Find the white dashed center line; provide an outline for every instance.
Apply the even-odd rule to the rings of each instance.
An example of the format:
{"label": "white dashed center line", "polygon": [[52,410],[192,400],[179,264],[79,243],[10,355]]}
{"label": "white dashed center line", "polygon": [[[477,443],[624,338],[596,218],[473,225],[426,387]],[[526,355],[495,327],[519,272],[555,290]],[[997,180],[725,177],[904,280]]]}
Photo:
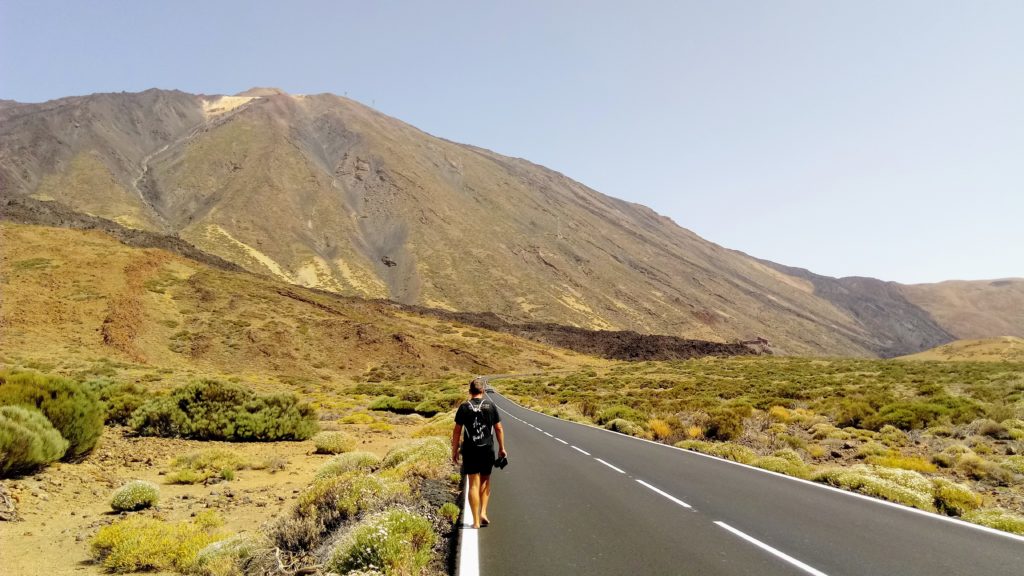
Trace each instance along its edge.
{"label": "white dashed center line", "polygon": [[595,458],[595,460],[612,469],[622,474],[625,474],[625,471],[599,458]]}
{"label": "white dashed center line", "polygon": [[591,454],[572,444],[571,448],[585,455],[590,456]]}
{"label": "white dashed center line", "polygon": [[554,438],[553,437],[553,435],[547,432],[543,432],[546,436]]}
{"label": "white dashed center line", "polygon": [[692,508],[690,505],[661,490],[642,480],[638,479],[636,481],[640,484],[644,486],[658,494],[666,498],[683,507],[688,509]]}
{"label": "white dashed center line", "polygon": [[556,438],[554,439],[563,444],[567,444],[569,443],[561,439],[556,437]]}
{"label": "white dashed center line", "polygon": [[826,574],[774,548],[736,529],[721,521],[715,521],[715,524],[727,530],[735,535],[768,552],[802,570],[814,576],[827,576]]}

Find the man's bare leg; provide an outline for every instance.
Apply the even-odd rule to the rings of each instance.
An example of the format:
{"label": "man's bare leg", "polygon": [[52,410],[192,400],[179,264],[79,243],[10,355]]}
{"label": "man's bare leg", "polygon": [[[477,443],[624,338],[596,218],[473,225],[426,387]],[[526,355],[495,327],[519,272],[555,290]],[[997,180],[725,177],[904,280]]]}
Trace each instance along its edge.
{"label": "man's bare leg", "polygon": [[481,474],[469,474],[468,477],[469,502],[473,519],[473,528],[479,528],[481,516]]}
{"label": "man's bare leg", "polygon": [[491,483],[490,485],[490,475],[480,475],[480,498],[481,504],[480,508],[481,512],[480,519],[483,524],[489,523],[487,512],[487,507],[489,500]]}

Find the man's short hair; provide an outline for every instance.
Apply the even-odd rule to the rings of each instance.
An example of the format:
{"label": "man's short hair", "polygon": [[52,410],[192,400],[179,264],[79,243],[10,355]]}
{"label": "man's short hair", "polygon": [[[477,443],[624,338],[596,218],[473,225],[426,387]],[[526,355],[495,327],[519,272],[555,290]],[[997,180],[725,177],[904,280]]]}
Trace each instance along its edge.
{"label": "man's short hair", "polygon": [[469,386],[469,390],[471,394],[479,394],[484,392],[485,386],[485,380],[481,377],[476,377],[470,381]]}

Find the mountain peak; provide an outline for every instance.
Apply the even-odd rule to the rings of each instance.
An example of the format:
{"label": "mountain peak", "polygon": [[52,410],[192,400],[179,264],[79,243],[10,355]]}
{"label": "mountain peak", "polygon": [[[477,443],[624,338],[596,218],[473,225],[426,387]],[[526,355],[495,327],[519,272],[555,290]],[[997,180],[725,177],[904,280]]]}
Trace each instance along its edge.
{"label": "mountain peak", "polygon": [[235,94],[235,96],[250,97],[264,97],[280,95],[289,95],[284,90],[273,87],[254,87],[242,92]]}

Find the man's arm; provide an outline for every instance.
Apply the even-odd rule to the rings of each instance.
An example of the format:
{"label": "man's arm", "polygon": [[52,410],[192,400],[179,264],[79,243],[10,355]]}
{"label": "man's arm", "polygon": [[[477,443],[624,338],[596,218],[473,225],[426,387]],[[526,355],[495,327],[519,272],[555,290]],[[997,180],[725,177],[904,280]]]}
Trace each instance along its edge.
{"label": "man's arm", "polygon": [[459,448],[462,432],[462,424],[455,424],[453,430],[451,446],[451,455],[453,463],[458,464],[459,454]]}
{"label": "man's arm", "polygon": [[499,450],[498,455],[499,458],[508,456],[505,449],[504,438],[503,426],[499,421],[495,426],[495,434],[497,438]]}

